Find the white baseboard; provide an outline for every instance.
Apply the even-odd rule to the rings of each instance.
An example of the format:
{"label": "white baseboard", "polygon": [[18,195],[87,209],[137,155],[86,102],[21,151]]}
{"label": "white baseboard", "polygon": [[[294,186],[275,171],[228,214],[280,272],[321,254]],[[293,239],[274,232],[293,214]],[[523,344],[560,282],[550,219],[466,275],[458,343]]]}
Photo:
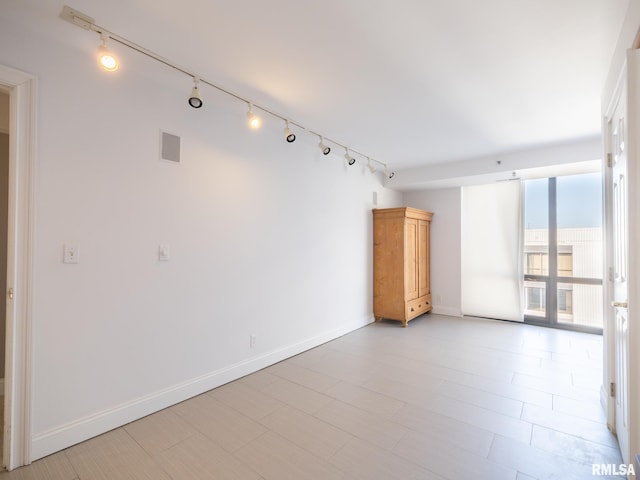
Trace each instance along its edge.
{"label": "white baseboard", "polygon": [[301,341],[217,370],[122,404],[73,421],[55,428],[34,434],[31,447],[31,462],[93,437],[101,434],[215,388],[286,359],[358,329],[372,323],[374,319],[368,317],[343,327],[329,331]]}
{"label": "white baseboard", "polygon": [[454,307],[437,305],[433,305],[432,313],[438,314],[457,317],[462,317],[463,315],[459,307]]}

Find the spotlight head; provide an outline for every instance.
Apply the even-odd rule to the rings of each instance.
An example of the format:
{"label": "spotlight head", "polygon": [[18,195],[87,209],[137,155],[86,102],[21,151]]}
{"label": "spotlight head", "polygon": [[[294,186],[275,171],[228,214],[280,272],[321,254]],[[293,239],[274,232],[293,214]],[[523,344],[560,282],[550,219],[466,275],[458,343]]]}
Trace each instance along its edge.
{"label": "spotlight head", "polygon": [[118,70],[119,66],[116,56],[106,47],[104,38],[103,40],[103,44],[99,46],[98,51],[98,61],[100,66],[105,70],[111,72]]}
{"label": "spotlight head", "polygon": [[395,176],[395,172],[393,171],[389,171],[387,166],[385,164],[385,175],[390,179],[391,179]]}
{"label": "spotlight head", "polygon": [[249,110],[247,113],[248,124],[251,129],[258,129],[261,125],[261,121],[260,117],[255,114],[252,110],[253,105],[249,102]]}
{"label": "spotlight head", "polygon": [[192,92],[190,97],[188,100],[189,105],[194,108],[200,108],[203,106],[203,102],[198,89],[197,82],[196,83],[192,89]]}
{"label": "spotlight head", "polygon": [[345,157],[346,163],[350,166],[354,165],[356,161],[354,157],[350,155],[347,148],[345,148]]}
{"label": "spotlight head", "polygon": [[285,138],[288,143],[293,143],[296,139],[296,135],[290,130],[289,126],[289,122],[287,120],[286,125],[284,132]]}
{"label": "spotlight head", "polygon": [[324,138],[320,137],[320,141],[319,145],[318,145],[322,152],[325,156],[329,154],[331,150],[331,148],[330,147],[324,144],[323,139]]}

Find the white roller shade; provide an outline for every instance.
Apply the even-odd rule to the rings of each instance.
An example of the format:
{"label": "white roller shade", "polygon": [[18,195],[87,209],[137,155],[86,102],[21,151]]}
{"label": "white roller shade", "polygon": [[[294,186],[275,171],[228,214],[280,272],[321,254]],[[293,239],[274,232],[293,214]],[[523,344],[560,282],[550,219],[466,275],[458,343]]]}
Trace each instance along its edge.
{"label": "white roller shade", "polygon": [[522,296],[522,187],[520,181],[509,181],[463,188],[462,214],[462,314],[515,321],[523,321]]}

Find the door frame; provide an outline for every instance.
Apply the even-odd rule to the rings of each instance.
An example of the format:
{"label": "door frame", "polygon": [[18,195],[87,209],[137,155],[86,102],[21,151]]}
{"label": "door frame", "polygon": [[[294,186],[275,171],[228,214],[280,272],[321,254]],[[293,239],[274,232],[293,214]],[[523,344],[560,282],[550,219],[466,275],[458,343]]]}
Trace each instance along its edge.
{"label": "door frame", "polygon": [[[628,50],[615,88],[603,116],[604,147],[605,160],[611,151],[608,125],[618,101],[626,101],[627,109],[626,115],[627,131],[626,145],[627,151],[628,208],[627,245],[637,245],[640,240],[640,213],[637,208],[629,208],[640,201],[640,168],[637,164],[640,159],[640,144],[637,140],[640,133],[640,89],[636,86],[640,79],[640,50]],[[609,385],[616,379],[615,362],[615,310],[611,305],[613,298],[613,280],[612,276],[613,260],[613,227],[612,223],[613,201],[611,187],[611,168],[605,167],[605,193],[607,240],[606,270],[608,274],[605,303],[604,353],[603,382],[601,393],[601,402],[605,408],[608,427],[615,433],[615,402],[612,398]],[[640,407],[637,402],[640,398],[640,352],[635,348],[628,348],[628,397],[626,401],[628,408],[628,451],[622,453],[626,462],[633,462],[633,457],[640,447],[640,434],[639,427]],[[640,258],[635,249],[628,248],[628,345],[638,345],[640,341],[640,327],[637,318],[640,302]],[[626,99],[621,96],[625,81],[627,86]]]}
{"label": "door frame", "polygon": [[36,104],[37,82],[34,76],[0,64],[0,85],[8,88],[10,97],[10,134],[7,263],[7,292],[0,292],[8,295],[9,289],[13,291],[12,298],[7,297],[6,338],[4,428],[3,466],[10,470],[30,463],[32,390],[31,386],[32,350],[33,281],[34,212],[36,133]]}

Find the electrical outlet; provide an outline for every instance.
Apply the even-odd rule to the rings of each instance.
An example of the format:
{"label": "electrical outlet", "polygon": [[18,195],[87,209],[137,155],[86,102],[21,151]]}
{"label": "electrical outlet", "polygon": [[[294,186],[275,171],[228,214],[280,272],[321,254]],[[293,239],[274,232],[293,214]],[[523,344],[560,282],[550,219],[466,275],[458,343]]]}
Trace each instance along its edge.
{"label": "electrical outlet", "polygon": [[256,337],[254,335],[250,335],[250,340],[249,344],[250,348],[254,348],[256,343]]}

